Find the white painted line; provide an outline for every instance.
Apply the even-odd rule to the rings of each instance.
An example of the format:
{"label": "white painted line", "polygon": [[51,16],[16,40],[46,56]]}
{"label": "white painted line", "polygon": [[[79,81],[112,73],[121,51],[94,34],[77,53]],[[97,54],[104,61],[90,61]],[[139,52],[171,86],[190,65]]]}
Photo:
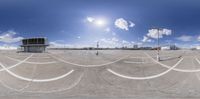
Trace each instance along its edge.
{"label": "white painted line", "polygon": [[63,75],[56,77],[48,79],[32,79],[32,82],[48,82],[58,80],[63,78],[69,75],[73,72],[75,71],[73,70],[72,70],[67,73]]}
{"label": "white painted line", "polygon": [[27,81],[38,82],[48,82],[57,80],[65,77],[72,73],[74,70],[72,70],[69,72],[65,74],[58,77],[47,79],[32,79],[23,77],[18,75],[14,73],[9,70],[11,68],[13,68],[23,63],[27,60],[33,56],[33,54],[30,55],[30,56],[23,60],[14,65],[7,68],[1,63],[0,62],[0,66],[3,68],[0,70],[1,71],[5,70],[6,71],[11,75],[19,79]]}
{"label": "white painted line", "polygon": [[135,64],[144,64],[146,62],[140,62],[128,61],[123,61],[124,63]]}
{"label": "white painted line", "polygon": [[183,59],[184,58],[181,59],[173,66],[167,70],[161,73],[155,75],[144,77],[133,77],[120,74],[110,69],[108,69],[106,70],[113,74],[120,77],[128,79],[137,80],[145,80],[157,78],[166,74],[172,70],[173,70],[173,67],[174,69],[177,65],[178,67],[178,65]]}
{"label": "white painted line", "polygon": [[124,61],[124,63],[133,64],[142,64],[151,63],[153,62],[140,62],[128,61]]}
{"label": "white painted line", "polygon": [[[0,79],[0,82],[3,86],[7,88],[15,91],[22,92],[22,91],[30,86],[31,82],[27,82],[25,86],[21,88],[17,89],[9,87],[9,86],[2,81]],[[36,68],[38,66],[35,66],[33,71],[31,75],[33,78],[34,72],[35,74]]]}
{"label": "white painted line", "polygon": [[37,91],[37,93],[51,93],[64,91],[69,90],[73,88],[80,83],[81,80],[84,75],[84,73],[82,74],[81,75],[75,83],[74,83],[70,86],[66,88],[56,90],[46,91]]}
{"label": "white painted line", "polygon": [[[185,69],[173,68],[172,70],[180,72],[186,72],[191,73],[196,72],[200,72],[200,69],[195,69],[191,70]],[[172,67],[161,63],[154,59],[149,55],[146,53],[145,53],[148,57],[152,59],[155,63],[159,64],[163,67],[170,69]]]}
{"label": "white painted line", "polygon": [[56,90],[46,91],[39,91],[41,90],[37,91],[24,91],[20,89],[16,89],[11,87],[4,83],[0,80],[1,84],[6,88],[14,91],[21,92],[34,93],[49,93],[60,92],[72,89],[73,88],[80,83],[81,80],[84,74],[81,74],[77,81],[70,86],[66,88]]}
{"label": "white painted line", "polygon": [[[48,82],[58,80],[63,78],[67,76],[73,72],[75,70],[72,70],[69,72],[63,75],[56,77],[48,79],[32,79],[21,76],[16,74],[8,69],[1,63],[0,62],[0,66],[11,75],[17,78],[25,81],[38,82]],[[20,63],[20,62],[19,61],[19,63]],[[12,67],[12,66],[11,65],[11,67]]]}
{"label": "white painted line", "polygon": [[51,57],[30,57],[32,58],[43,59],[49,58]]}
{"label": "white painted line", "polygon": [[[199,65],[200,63],[200,62],[198,58],[195,58],[198,63]],[[200,72],[200,69],[199,70]]]}
{"label": "white painted line", "polygon": [[[172,57],[176,55],[172,54],[170,55],[160,55],[160,57]],[[177,56],[179,56],[178,54]],[[156,56],[155,55],[155,57],[156,57]]]}
{"label": "white painted line", "polygon": [[[36,64],[40,65],[40,64],[44,65],[46,64],[50,64],[59,63],[55,61],[47,62],[35,62],[25,61],[24,63],[32,64]],[[20,60],[13,58],[12,58],[8,56],[4,56],[7,58],[14,61],[20,62],[22,60]],[[32,57],[31,56],[31,58],[32,58]]]}
{"label": "white painted line", "polygon": [[147,57],[128,57],[130,58],[134,58],[138,59],[145,58],[149,58]]}
{"label": "white painted line", "polygon": [[[15,67],[23,63],[27,60],[33,56],[33,54],[30,55],[30,56],[21,61],[16,64],[6,68],[7,69],[10,69]],[[0,71],[4,71],[5,69],[3,68],[1,69],[0,70]]]}
{"label": "white painted line", "polygon": [[173,57],[163,57],[165,58],[161,57],[160,56],[160,60],[164,61],[167,60],[178,58],[181,56],[175,56]]}
{"label": "white painted line", "polygon": [[200,62],[197,57],[196,60],[200,65]]}
{"label": "white painted line", "polygon": [[50,56],[51,56],[56,59],[67,64],[78,66],[83,67],[97,67],[109,65],[117,62],[128,57],[129,55],[126,56],[118,59],[114,61],[102,64],[96,65],[83,65],[70,62],[67,61],[61,58],[59,58],[50,54]]}

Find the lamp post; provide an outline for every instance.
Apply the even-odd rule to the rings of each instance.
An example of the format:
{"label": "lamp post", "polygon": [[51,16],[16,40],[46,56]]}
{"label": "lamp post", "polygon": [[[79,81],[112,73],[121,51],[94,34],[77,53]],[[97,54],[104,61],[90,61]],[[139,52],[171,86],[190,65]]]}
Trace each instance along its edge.
{"label": "lamp post", "polygon": [[98,54],[99,42],[97,40],[97,50],[96,54],[98,57],[99,52]]}
{"label": "lamp post", "polygon": [[160,46],[159,43],[160,45],[159,37],[160,39],[160,34],[159,34],[162,29],[160,28],[158,28],[157,31],[157,61],[161,61],[160,60],[159,52]]}

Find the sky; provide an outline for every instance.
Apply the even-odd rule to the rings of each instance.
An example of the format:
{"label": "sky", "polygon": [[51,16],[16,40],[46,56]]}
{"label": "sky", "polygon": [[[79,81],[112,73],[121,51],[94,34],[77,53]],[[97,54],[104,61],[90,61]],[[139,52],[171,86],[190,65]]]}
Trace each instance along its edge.
{"label": "sky", "polygon": [[131,47],[135,44],[143,46],[156,46],[157,42],[158,32],[161,45],[164,46],[170,44],[175,44],[181,47],[189,47],[198,46],[200,41],[200,0],[0,0],[0,46],[19,46],[21,42],[19,41],[24,38],[39,37],[47,37],[50,45],[54,47],[80,47],[95,46],[98,41],[101,47],[117,47],[126,46]]}

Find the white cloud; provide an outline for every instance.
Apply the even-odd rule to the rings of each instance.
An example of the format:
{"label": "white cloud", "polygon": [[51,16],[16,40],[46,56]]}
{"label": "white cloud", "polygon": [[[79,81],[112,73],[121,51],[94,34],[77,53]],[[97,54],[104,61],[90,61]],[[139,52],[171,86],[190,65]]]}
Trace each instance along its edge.
{"label": "white cloud", "polygon": [[106,48],[109,47],[110,48],[121,47],[125,46],[130,48],[134,46],[132,45],[136,43],[132,41],[131,42],[124,40],[119,40],[118,38],[114,37],[112,38],[106,38],[108,39],[104,38],[99,40],[100,44],[100,47]]}
{"label": "white cloud", "polygon": [[142,42],[152,42],[152,40],[145,36],[143,36]]}
{"label": "white cloud", "polygon": [[93,22],[95,21],[95,18],[91,17],[87,17],[87,21],[92,23]]}
{"label": "white cloud", "polygon": [[87,22],[91,23],[97,26],[101,26],[99,27],[105,26],[107,22],[106,21],[104,18],[97,18],[91,17],[87,17],[86,19],[86,23]]}
{"label": "white cloud", "polygon": [[12,30],[4,32],[3,32],[1,36],[0,34],[0,42],[9,43],[15,43],[20,41],[24,38],[22,37],[15,37],[16,33],[15,31],[10,31]]}
{"label": "white cloud", "polygon": [[75,44],[68,44],[64,42],[66,41],[60,40],[55,40],[57,41],[53,41],[49,43],[51,45],[48,47],[53,48],[78,48],[91,47],[96,47],[92,44],[79,44],[81,43]]}
{"label": "white cloud", "polygon": [[197,39],[197,41],[200,41],[200,36],[198,36]]}
{"label": "white cloud", "polygon": [[115,21],[115,26],[121,29],[125,30],[129,30],[128,27],[128,22],[122,18],[120,18]]}
{"label": "white cloud", "polygon": [[138,43],[136,44],[140,46],[144,44],[142,42],[138,42]]}
{"label": "white cloud", "polygon": [[115,42],[118,42],[120,40],[114,37],[111,39],[111,40]]}
{"label": "white cloud", "polygon": [[131,41],[132,44],[137,44],[133,41]]}
{"label": "white cloud", "polygon": [[5,45],[1,45],[0,48],[0,50],[16,50],[18,48],[16,46],[4,44]]}
{"label": "white cloud", "polygon": [[119,43],[119,39],[118,39],[114,37],[112,38],[106,38],[108,39],[104,38],[100,39],[99,43],[100,41],[100,47],[106,48],[109,47],[114,47],[112,48],[116,47],[121,46]]}
{"label": "white cloud", "polygon": [[56,41],[48,43],[50,44],[50,48],[62,48],[69,47],[73,47],[73,45],[68,44],[60,43]]}
{"label": "white cloud", "polygon": [[78,36],[77,39],[80,39],[82,37]]}
{"label": "white cloud", "polygon": [[144,36],[143,37],[142,42],[146,42],[148,39],[148,37]]}
{"label": "white cloud", "polygon": [[115,20],[115,26],[120,29],[128,31],[129,29],[129,27],[134,27],[136,25],[132,22],[130,20],[128,24],[128,20],[127,22],[126,20],[122,18],[119,18]]}
{"label": "white cloud", "polygon": [[106,27],[104,31],[107,33],[111,33],[110,34],[115,37],[117,34],[117,33],[113,31],[108,27],[107,28]]}
{"label": "white cloud", "polygon": [[178,40],[188,42],[186,41],[190,41],[194,38],[192,36],[184,35],[181,36],[176,38]]}
{"label": "white cloud", "polygon": [[136,25],[131,21],[128,22],[130,23],[129,27],[134,27]]}
{"label": "white cloud", "polygon": [[122,40],[122,43],[125,44],[129,44],[129,42],[125,40]]}
{"label": "white cloud", "polygon": [[99,47],[102,48],[112,48],[119,47],[117,48],[125,47],[125,46],[129,48],[132,48],[134,44],[136,44],[140,45],[140,43],[136,43],[132,41],[129,41],[131,42],[125,40],[121,40],[115,37],[111,37],[113,38],[103,38],[99,40],[95,40],[93,43],[87,44],[89,43],[85,44],[84,43],[80,44],[82,43],[72,44],[68,44],[63,41],[57,40],[59,41],[55,41],[48,43],[50,44],[50,48],[76,48],[91,47],[96,47],[96,43],[99,42]]}
{"label": "white cloud", "polygon": [[152,29],[148,30],[147,36],[151,38],[157,39],[158,37],[158,32],[159,34],[159,38],[163,38],[163,36],[168,36],[172,34],[172,31],[169,29],[163,29],[158,31],[158,29]]}
{"label": "white cloud", "polygon": [[101,27],[101,28],[104,32],[108,32],[107,33],[111,31],[111,30],[108,26],[107,28],[107,23],[105,19],[103,18],[87,17],[86,19],[86,23],[87,22],[92,25],[96,26]]}

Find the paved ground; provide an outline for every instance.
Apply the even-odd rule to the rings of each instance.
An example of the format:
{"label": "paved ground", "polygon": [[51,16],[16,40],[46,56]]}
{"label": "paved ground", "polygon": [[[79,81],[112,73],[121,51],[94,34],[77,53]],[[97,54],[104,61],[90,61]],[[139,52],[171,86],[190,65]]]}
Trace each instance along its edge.
{"label": "paved ground", "polygon": [[160,51],[161,61],[157,62],[156,59],[156,51],[142,51],[108,50],[100,50],[98,56],[95,55],[96,51],[86,50],[69,50],[65,51],[51,50],[46,53],[16,53],[16,51],[0,51],[0,95],[0,99],[69,99],[119,99],[180,99],[184,98],[199,99],[200,97],[200,52],[196,51]]}

